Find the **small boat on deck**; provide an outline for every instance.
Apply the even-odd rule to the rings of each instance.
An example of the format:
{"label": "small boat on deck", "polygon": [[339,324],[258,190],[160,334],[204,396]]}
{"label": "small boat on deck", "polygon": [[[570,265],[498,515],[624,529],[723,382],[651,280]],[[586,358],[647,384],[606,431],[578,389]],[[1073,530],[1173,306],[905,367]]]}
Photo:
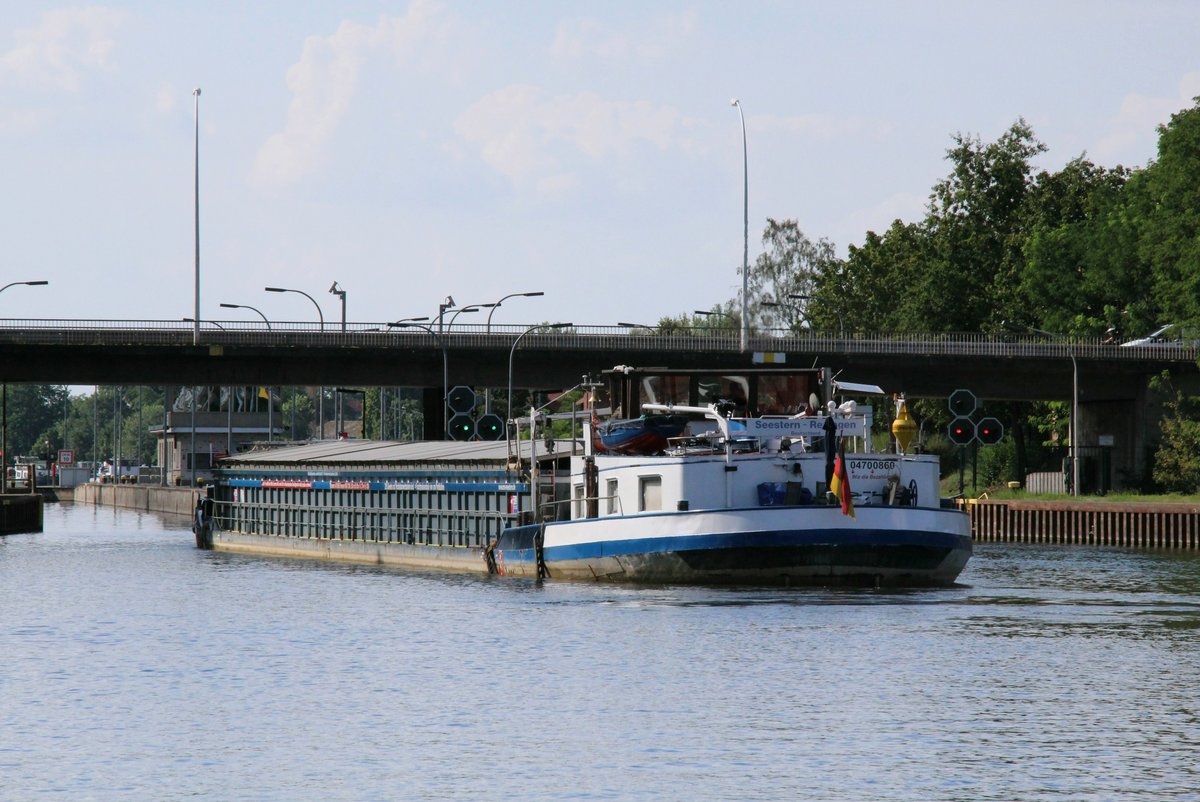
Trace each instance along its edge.
{"label": "small boat on deck", "polygon": [[593,440],[593,448],[600,452],[631,455],[660,453],[666,448],[670,439],[681,435],[688,423],[688,416],[679,414],[669,415],[652,415],[631,419],[617,419],[604,422],[593,420],[593,430],[597,436]]}

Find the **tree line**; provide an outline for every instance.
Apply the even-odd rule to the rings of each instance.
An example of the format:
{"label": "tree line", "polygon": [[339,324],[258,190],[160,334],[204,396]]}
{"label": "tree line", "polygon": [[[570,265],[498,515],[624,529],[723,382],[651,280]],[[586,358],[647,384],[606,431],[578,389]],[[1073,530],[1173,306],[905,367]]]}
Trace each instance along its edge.
{"label": "tree line", "polygon": [[[762,235],[764,247],[747,275],[749,324],[754,328],[856,332],[975,332],[1000,334],[1013,329],[1035,329],[1068,337],[1132,339],[1170,322],[1195,331],[1200,315],[1200,97],[1158,128],[1157,156],[1143,168],[1103,167],[1081,154],[1056,171],[1038,170],[1033,160],[1048,149],[1021,118],[991,143],[959,132],[947,152],[948,174],[931,187],[924,217],[916,222],[893,221],[883,233],[871,231],[842,258],[828,239],[809,239],[795,220],[768,219]],[[1063,404],[1013,404],[1004,410],[1012,435],[990,458],[992,479],[1020,478],[1027,469],[1053,464],[1069,441],[1068,414]],[[1200,441],[1200,423],[1194,423],[1196,402],[1174,391],[1156,468],[1140,479],[1144,487],[1194,492],[1200,485],[1200,456],[1187,446]],[[713,307],[719,318],[684,315],[662,318],[659,330],[741,325],[738,297]],[[944,405],[925,405],[922,411],[936,419],[945,419]]]}

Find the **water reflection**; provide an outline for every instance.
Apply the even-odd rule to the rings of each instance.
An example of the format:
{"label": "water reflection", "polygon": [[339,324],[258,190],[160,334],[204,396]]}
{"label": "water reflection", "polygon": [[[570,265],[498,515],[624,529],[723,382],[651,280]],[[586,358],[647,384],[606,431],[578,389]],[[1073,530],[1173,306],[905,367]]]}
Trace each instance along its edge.
{"label": "water reflection", "polygon": [[1193,679],[1200,670],[1200,561],[1190,555],[1039,546],[980,546],[959,587],[932,590],[642,588],[438,573],[198,552],[183,521],[88,508],[53,508],[44,534],[0,541],[0,770],[7,798],[375,799],[382,798],[930,800],[1199,799],[1200,775],[1192,758],[1200,743]]}

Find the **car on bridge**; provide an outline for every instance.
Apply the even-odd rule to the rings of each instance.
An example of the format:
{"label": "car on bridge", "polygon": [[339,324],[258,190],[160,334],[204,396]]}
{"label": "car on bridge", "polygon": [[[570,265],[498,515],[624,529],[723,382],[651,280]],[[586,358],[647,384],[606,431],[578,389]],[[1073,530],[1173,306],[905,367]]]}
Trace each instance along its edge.
{"label": "car on bridge", "polygon": [[1144,337],[1135,339],[1121,344],[1122,347],[1139,346],[1160,346],[1179,347],[1196,344],[1197,337],[1191,337],[1189,332],[1189,339],[1185,340],[1183,327],[1178,324],[1171,323],[1163,326]]}

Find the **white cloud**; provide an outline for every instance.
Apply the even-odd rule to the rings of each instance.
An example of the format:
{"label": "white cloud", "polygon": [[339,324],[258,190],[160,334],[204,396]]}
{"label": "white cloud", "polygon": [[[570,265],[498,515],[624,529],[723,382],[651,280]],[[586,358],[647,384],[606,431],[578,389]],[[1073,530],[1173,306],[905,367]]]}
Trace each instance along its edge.
{"label": "white cloud", "polygon": [[302,179],[317,167],[325,146],[336,132],[356,93],[363,64],[372,52],[391,52],[398,61],[411,60],[420,64],[423,44],[438,37],[443,28],[438,22],[442,7],[431,0],[413,0],[404,17],[381,17],[373,27],[345,20],[331,36],[311,36],[305,41],[299,61],[287,70],[287,85],[292,97],[284,129],[268,138],[260,149],[251,178],[259,185],[292,184]]}
{"label": "white cloud", "polygon": [[1089,152],[1088,156],[1099,163],[1119,162],[1128,167],[1145,165],[1146,154],[1154,154],[1154,144],[1157,140],[1157,126],[1168,122],[1172,114],[1193,105],[1193,99],[1200,94],[1200,72],[1187,73],[1180,79],[1177,97],[1165,98],[1134,94],[1125,95],[1116,116],[1111,120],[1110,129]]}
{"label": "white cloud", "polygon": [[113,36],[123,19],[121,12],[99,6],[55,10],[43,14],[39,28],[17,30],[15,47],[0,55],[0,81],[9,80],[31,87],[78,91],[85,72],[108,67],[110,55],[117,45]]}
{"label": "white cloud", "polygon": [[559,23],[551,53],[560,60],[575,60],[590,57],[619,62],[660,60],[696,31],[696,16],[694,12],[675,17],[665,17],[634,32],[611,29],[591,18],[577,19]]}
{"label": "white cloud", "polygon": [[460,137],[477,148],[482,160],[517,184],[532,185],[542,191],[562,190],[576,183],[571,165],[577,154],[596,162],[627,154],[635,143],[647,143],[662,151],[675,148],[688,152],[698,149],[684,134],[689,126],[676,110],[643,102],[609,101],[589,92],[551,98],[541,88],[525,85],[512,85],[491,93],[464,111],[454,125]]}

